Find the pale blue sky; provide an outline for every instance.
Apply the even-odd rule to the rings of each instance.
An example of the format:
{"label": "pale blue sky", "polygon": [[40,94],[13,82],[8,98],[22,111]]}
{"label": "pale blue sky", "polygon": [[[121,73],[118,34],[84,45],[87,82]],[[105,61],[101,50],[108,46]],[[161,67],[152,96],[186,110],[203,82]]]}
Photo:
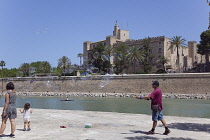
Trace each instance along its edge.
{"label": "pale blue sky", "polygon": [[28,63],[36,61],[49,61],[53,66],[57,66],[57,60],[64,55],[69,57],[72,61],[73,65],[75,63],[79,64],[79,60],[76,55],[83,52],[82,47],[83,41],[96,41],[104,39],[106,35],[111,35],[116,19],[119,22],[120,28],[130,30],[130,37],[133,39],[140,39],[149,36],[154,37],[163,35],[169,38],[176,35],[181,35],[189,41],[194,40],[199,42],[199,36],[201,32],[207,29],[208,25],[208,12],[210,11],[210,7],[206,4],[206,0],[0,0],[0,60],[5,60],[8,68],[19,67],[21,63],[26,62]]}

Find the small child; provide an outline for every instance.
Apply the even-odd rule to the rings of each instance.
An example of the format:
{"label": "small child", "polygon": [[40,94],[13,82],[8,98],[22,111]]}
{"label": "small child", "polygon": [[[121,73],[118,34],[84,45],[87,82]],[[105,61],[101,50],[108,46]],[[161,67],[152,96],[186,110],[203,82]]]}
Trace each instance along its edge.
{"label": "small child", "polygon": [[32,110],[30,108],[30,103],[26,103],[24,106],[24,110],[19,110],[22,114],[23,112],[23,115],[24,127],[23,131],[26,131],[26,126],[28,123],[28,127],[27,131],[30,131],[31,130],[30,125],[30,115],[32,112]]}

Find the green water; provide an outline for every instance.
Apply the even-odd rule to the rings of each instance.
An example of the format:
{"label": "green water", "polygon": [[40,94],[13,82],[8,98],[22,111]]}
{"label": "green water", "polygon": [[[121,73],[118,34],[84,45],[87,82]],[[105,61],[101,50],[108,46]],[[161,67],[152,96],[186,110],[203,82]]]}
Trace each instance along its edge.
{"label": "green water", "polygon": [[[64,98],[54,97],[27,97],[29,98],[18,97],[17,100],[17,107],[23,107],[26,102],[27,102],[31,103],[31,107],[34,108],[48,109],[71,110],[96,111],[107,112],[109,112],[130,113],[137,114],[151,114],[150,105],[150,101],[143,100],[139,100],[134,98],[107,98],[79,97],[72,97],[70,98],[75,100],[73,101],[59,101]],[[169,99],[165,99],[163,101],[163,105],[164,109],[163,111],[164,115],[175,116],[193,117],[210,118],[210,100],[187,100]],[[4,98],[0,98],[0,106],[2,107],[4,104]]]}

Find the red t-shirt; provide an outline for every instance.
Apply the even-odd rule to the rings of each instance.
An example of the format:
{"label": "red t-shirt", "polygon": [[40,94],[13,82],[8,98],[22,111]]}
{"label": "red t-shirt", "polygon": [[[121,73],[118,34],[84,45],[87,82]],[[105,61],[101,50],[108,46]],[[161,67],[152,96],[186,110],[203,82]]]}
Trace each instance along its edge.
{"label": "red t-shirt", "polygon": [[151,101],[152,99],[151,104],[151,108],[152,110],[152,105],[159,105],[159,109],[162,110],[163,109],[162,104],[162,91],[158,88],[154,90],[150,95]]}

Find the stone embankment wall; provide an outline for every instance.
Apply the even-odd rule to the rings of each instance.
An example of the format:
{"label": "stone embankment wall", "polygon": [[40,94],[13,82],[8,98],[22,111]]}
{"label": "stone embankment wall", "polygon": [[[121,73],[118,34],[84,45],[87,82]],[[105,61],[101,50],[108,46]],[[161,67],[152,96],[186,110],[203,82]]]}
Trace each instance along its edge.
{"label": "stone embankment wall", "polygon": [[[157,80],[160,82],[160,87],[163,93],[167,93],[192,94],[210,94],[210,89],[209,91],[210,83],[210,74],[206,73],[201,74],[158,74],[138,75],[129,75],[105,76],[71,77],[57,77],[31,78],[13,78],[3,79],[3,85],[4,89],[7,82],[11,81],[15,83],[17,93],[18,92],[64,92],[68,93],[72,92],[97,93],[123,93],[127,94],[138,93],[149,93],[153,90],[151,87],[152,81]],[[0,90],[2,90],[1,82],[0,84]]]}

